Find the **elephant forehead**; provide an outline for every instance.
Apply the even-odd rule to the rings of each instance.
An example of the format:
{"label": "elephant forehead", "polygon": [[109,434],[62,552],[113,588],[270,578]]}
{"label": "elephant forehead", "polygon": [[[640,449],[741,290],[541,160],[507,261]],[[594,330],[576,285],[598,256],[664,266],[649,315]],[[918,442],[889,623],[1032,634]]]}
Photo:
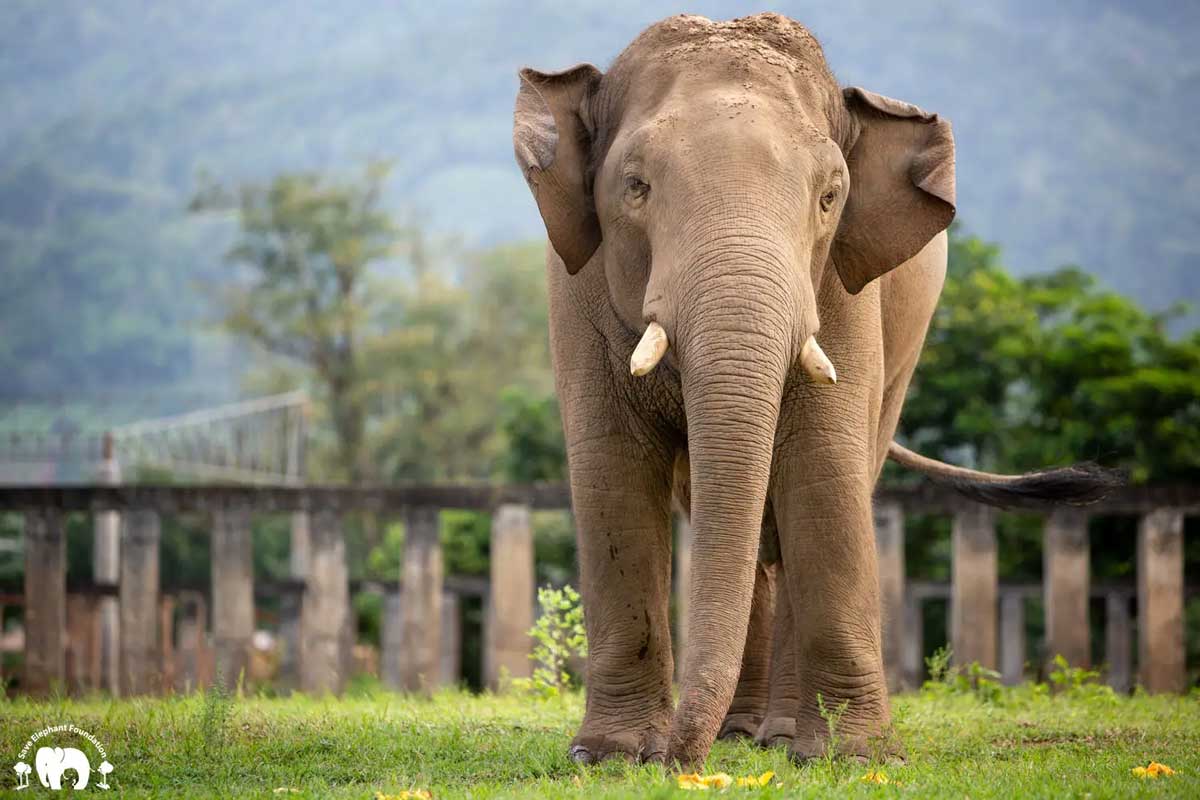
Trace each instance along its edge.
{"label": "elephant forehead", "polygon": [[[788,24],[757,25],[753,17],[721,24],[690,16],[675,24],[671,19],[652,27],[621,54],[605,77],[607,100],[615,101],[621,117],[632,115],[642,124],[650,119],[679,119],[678,109],[685,109],[685,117],[707,109],[719,114],[768,110],[804,118],[821,128],[827,128],[827,110],[840,104],[840,89],[828,69],[819,45],[803,27],[776,15],[766,15]],[[646,35],[664,25],[670,35],[652,36]],[[803,35],[786,26],[795,26]]]}

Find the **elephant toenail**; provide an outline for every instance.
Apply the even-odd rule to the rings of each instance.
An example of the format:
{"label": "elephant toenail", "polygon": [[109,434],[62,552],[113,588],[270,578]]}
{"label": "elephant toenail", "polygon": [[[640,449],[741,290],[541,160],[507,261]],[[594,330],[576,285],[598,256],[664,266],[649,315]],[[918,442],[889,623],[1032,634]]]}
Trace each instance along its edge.
{"label": "elephant toenail", "polygon": [[574,745],[568,750],[568,755],[571,760],[579,764],[589,765],[595,763],[595,759],[592,753],[585,747],[581,745]]}

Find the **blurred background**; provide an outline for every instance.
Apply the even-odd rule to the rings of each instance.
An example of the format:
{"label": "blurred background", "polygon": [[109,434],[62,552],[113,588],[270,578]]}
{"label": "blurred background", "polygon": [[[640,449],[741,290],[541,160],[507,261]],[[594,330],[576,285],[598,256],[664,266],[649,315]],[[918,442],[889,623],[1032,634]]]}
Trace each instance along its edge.
{"label": "blurred background", "polygon": [[[46,483],[95,480],[102,434],[115,431],[125,480],[245,479],[340,481],[559,480],[564,474],[561,435],[547,351],[541,222],[511,154],[511,112],[519,66],[558,69],[586,60],[603,67],[648,23],[683,9],[660,0],[446,4],[349,0],[340,3],[208,1],[72,3],[6,0],[0,35],[0,480]],[[849,0],[835,4],[773,4],[814,30],[839,80],[909,101],[953,120],[958,148],[959,219],[952,232],[951,275],[900,426],[905,442],[932,456],[1002,472],[1088,459],[1127,469],[1138,484],[1196,484],[1200,470],[1200,254],[1200,5],[1102,0],[880,3]],[[404,544],[403,525],[361,515],[346,532],[352,578],[396,577]],[[199,523],[163,522],[162,585],[208,589],[210,560]],[[484,514],[447,511],[440,520],[447,574],[487,574],[489,521]],[[1042,569],[1040,522],[1005,514],[998,525],[1001,580],[1037,581]],[[1094,580],[1132,581],[1136,518],[1105,518],[1090,529]],[[948,518],[910,519],[906,549],[909,578],[945,581],[951,568]],[[147,437],[197,423],[196,411],[212,429],[263,456],[255,462],[162,453]],[[569,515],[535,514],[538,581],[573,581],[574,547]],[[287,576],[287,520],[259,520],[253,533],[256,577]],[[19,517],[1,517],[0,588],[20,585]],[[380,598],[355,597],[361,639],[378,643]],[[87,519],[74,520],[68,560],[84,573],[92,558]],[[1200,601],[1187,603],[1190,681],[1200,666]],[[765,9],[758,4],[699,2],[685,10],[723,19]],[[1186,576],[1200,581],[1200,540],[1189,517],[1184,535]],[[945,625],[945,605],[926,604],[926,631]],[[252,412],[238,401],[284,395]],[[1042,623],[1035,603],[1027,622],[1034,642]],[[18,608],[0,626],[16,629]]]}

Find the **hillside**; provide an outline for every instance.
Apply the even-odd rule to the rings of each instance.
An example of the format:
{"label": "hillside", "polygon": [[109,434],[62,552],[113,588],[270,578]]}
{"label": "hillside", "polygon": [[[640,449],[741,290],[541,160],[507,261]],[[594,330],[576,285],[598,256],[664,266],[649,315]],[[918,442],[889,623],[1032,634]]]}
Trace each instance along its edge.
{"label": "hillside", "polygon": [[[94,5],[12,0],[0,29],[0,272],[5,290],[0,300],[0,400],[150,387],[195,385],[215,398],[236,391],[238,355],[201,323],[208,317],[206,286],[226,279],[224,224],[187,216],[185,206],[202,173],[230,183],[294,169],[352,171],[370,156],[396,160],[390,204],[474,246],[539,236],[541,224],[511,158],[510,125],[516,68],[526,64],[555,69],[585,59],[604,66],[643,25],[680,8],[660,0],[618,0],[577,12],[555,2],[495,0],[448,12],[438,4],[351,0],[337,4],[179,0],[166,5],[120,0]],[[820,36],[839,79],[909,100],[953,119],[958,139],[960,216],[972,230],[1003,245],[1007,262],[1019,273],[1078,263],[1153,308],[1200,297],[1200,52],[1192,45],[1200,27],[1200,5],[1073,0],[1056,4],[1001,0],[983,8],[941,0],[891,4],[850,0],[834,5],[783,3],[775,8],[802,20]],[[719,18],[760,10],[743,3],[698,3],[688,9]]]}

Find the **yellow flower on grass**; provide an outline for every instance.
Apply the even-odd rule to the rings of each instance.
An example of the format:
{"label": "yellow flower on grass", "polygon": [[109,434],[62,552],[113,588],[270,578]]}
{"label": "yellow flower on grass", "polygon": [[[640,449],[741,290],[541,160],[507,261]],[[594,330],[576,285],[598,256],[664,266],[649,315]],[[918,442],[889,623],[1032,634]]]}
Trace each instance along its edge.
{"label": "yellow flower on grass", "polygon": [[888,784],[891,782],[887,775],[881,771],[871,770],[862,776],[860,780],[867,783],[882,784]]}
{"label": "yellow flower on grass", "polygon": [[430,791],[422,789],[413,789],[411,790],[404,790],[396,794],[388,794],[377,791],[373,800],[432,800],[432,795]]}
{"label": "yellow flower on grass", "polygon": [[775,774],[773,771],[767,771],[758,776],[754,776],[740,777],[736,779],[736,783],[740,787],[758,788],[768,785]]}
{"label": "yellow flower on grass", "polygon": [[1139,766],[1132,769],[1131,774],[1136,777],[1144,779],[1156,779],[1162,776],[1167,776],[1174,775],[1175,771],[1167,765],[1158,762],[1152,761],[1145,767]]}
{"label": "yellow flower on grass", "polygon": [[680,789],[692,790],[726,789],[733,783],[732,777],[726,773],[718,773],[702,776],[697,773],[677,775],[677,784]]}

